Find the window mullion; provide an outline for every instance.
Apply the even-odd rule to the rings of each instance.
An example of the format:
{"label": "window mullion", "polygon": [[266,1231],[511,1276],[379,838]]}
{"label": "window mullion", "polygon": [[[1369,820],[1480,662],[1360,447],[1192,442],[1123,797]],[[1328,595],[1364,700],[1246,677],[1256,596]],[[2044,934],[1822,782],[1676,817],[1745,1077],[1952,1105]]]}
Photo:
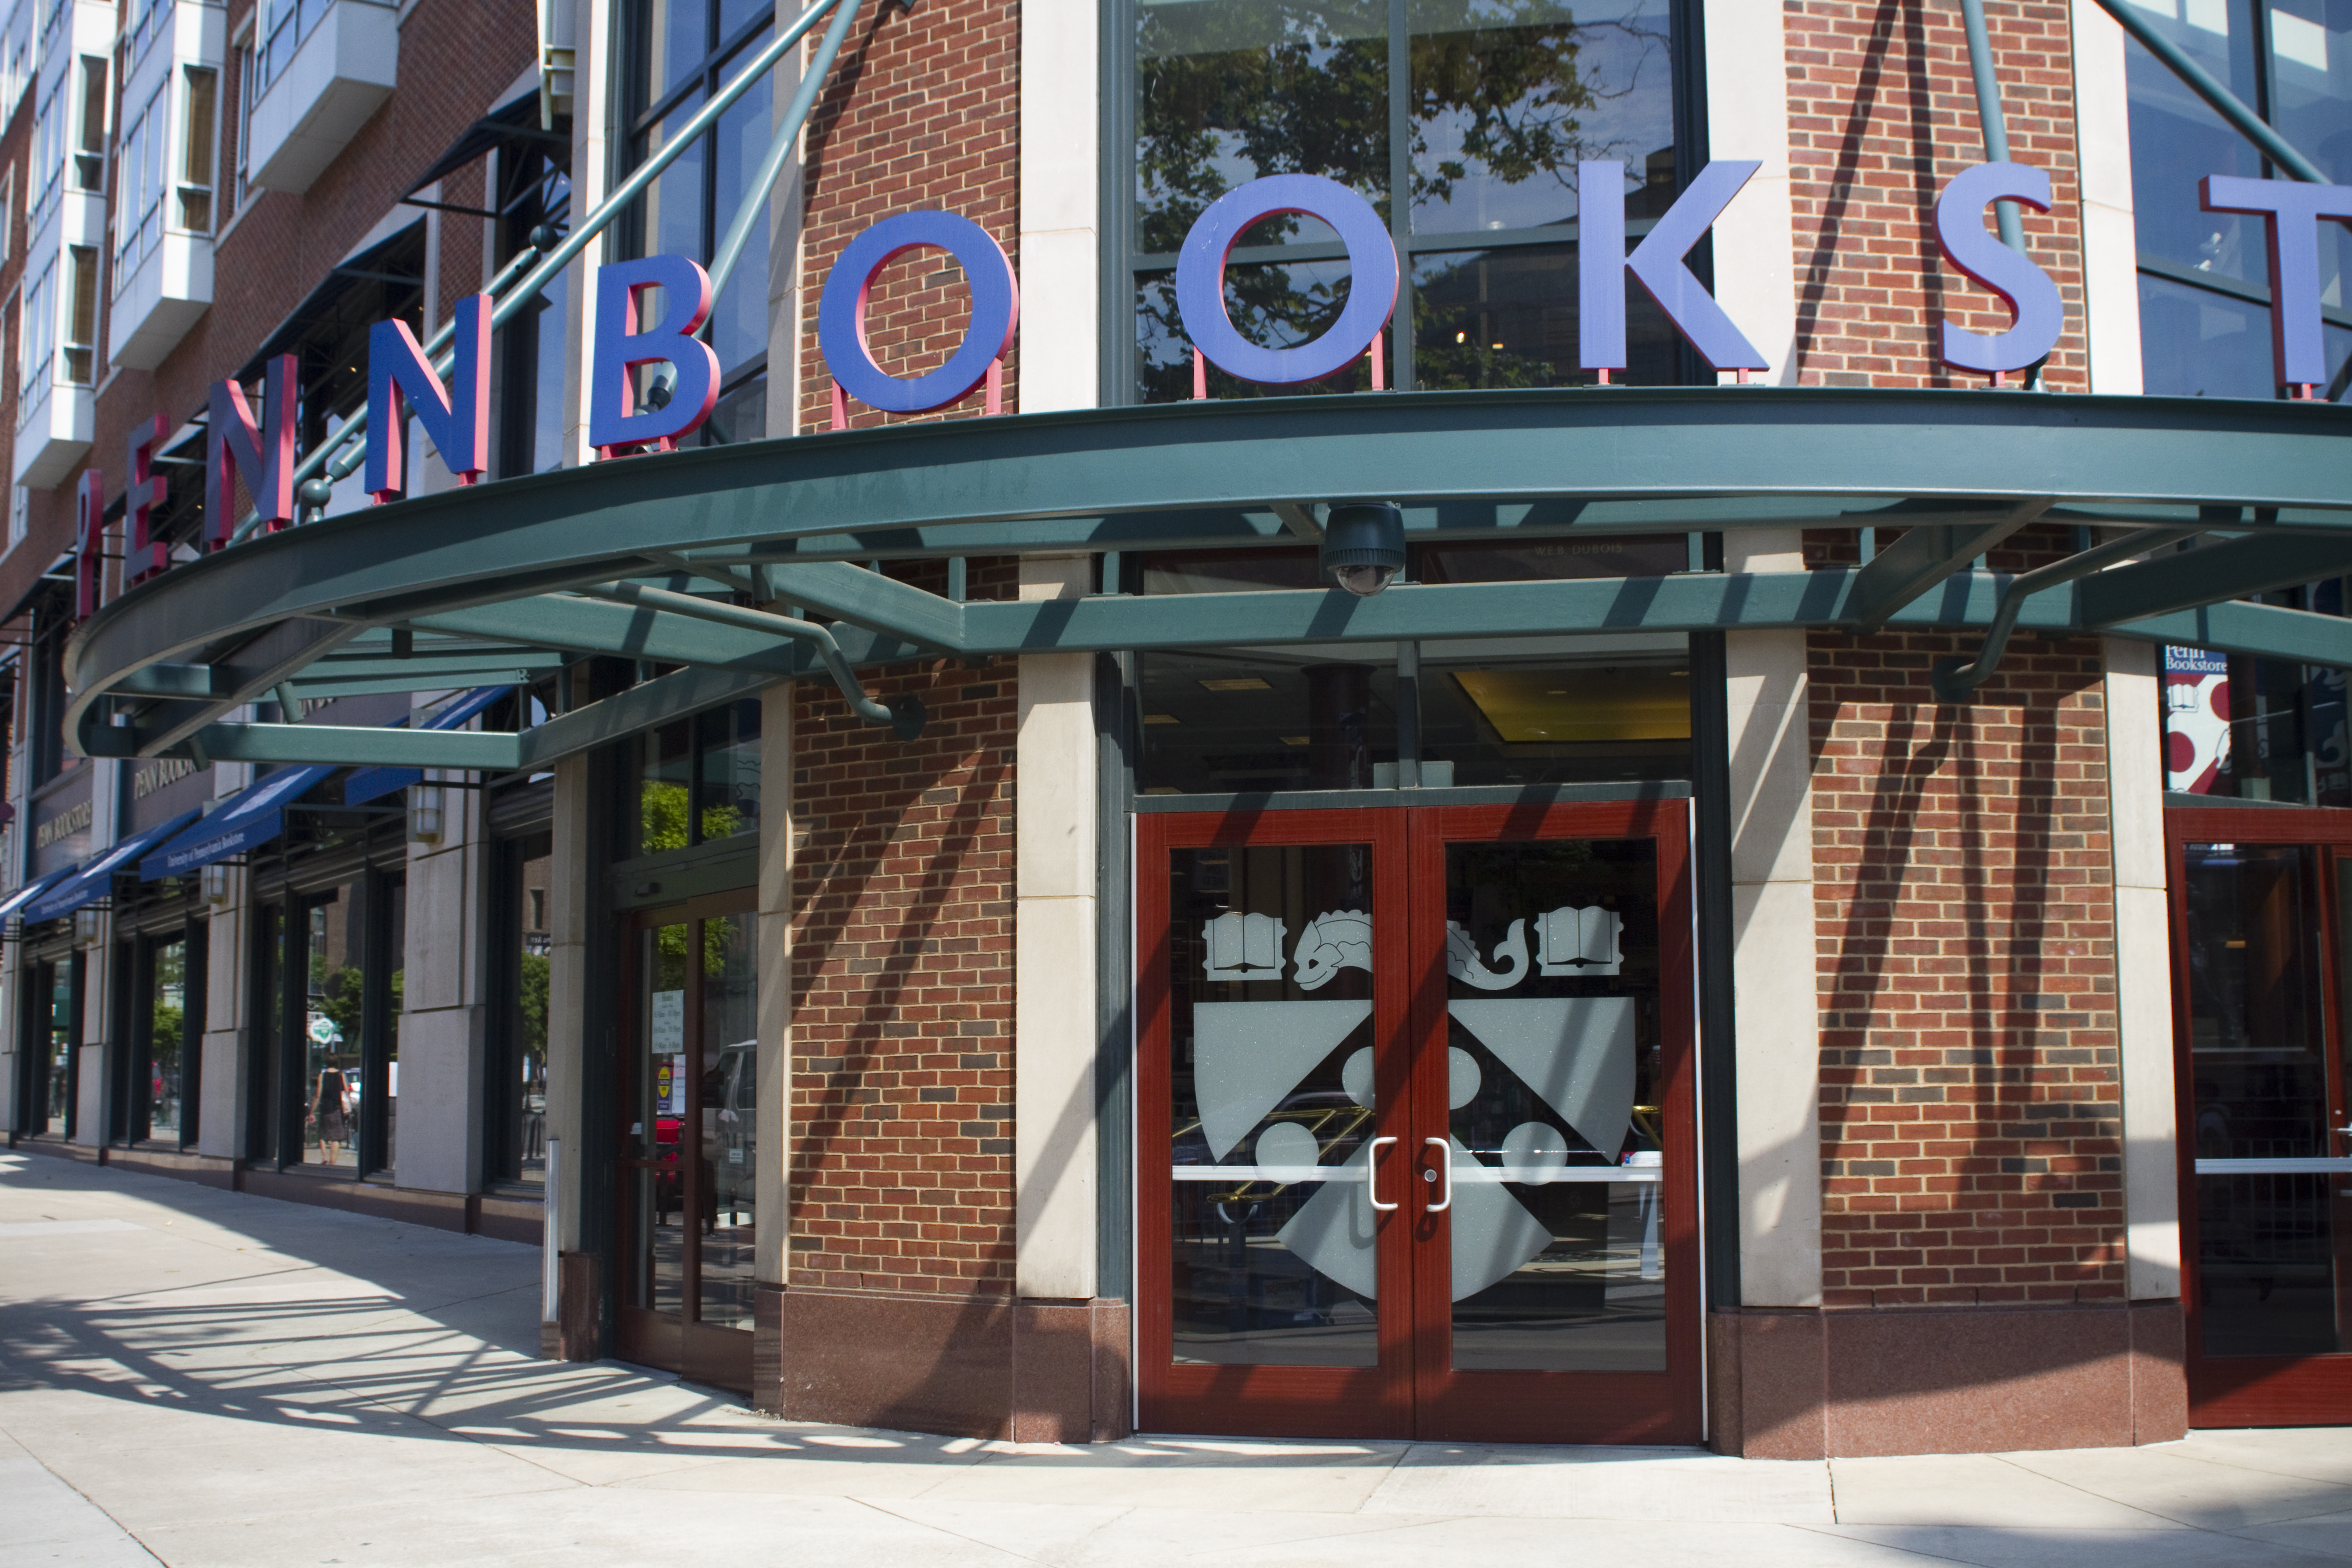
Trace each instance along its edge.
{"label": "window mullion", "polygon": [[1413,321],[1413,280],[1411,261],[1410,16],[1409,0],[1389,0],[1388,78],[1390,157],[1390,229],[1400,263],[1399,287],[1388,352],[1388,384],[1402,391],[1414,387]]}

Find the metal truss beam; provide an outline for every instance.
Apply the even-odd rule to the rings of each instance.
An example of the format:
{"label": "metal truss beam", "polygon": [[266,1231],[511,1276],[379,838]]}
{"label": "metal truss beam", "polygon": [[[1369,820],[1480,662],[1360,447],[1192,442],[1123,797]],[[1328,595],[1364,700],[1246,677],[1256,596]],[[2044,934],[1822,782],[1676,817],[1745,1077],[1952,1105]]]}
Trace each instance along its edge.
{"label": "metal truss beam", "polygon": [[2352,539],[2282,532],[2252,534],[2116,568],[2085,580],[2081,588],[2084,625],[2095,626],[2160,616],[2200,605],[2284,588],[2352,572]]}
{"label": "metal truss beam", "polygon": [[1874,632],[1885,624],[1886,618],[2050,509],[2055,498],[2041,498],[2020,506],[1999,520],[1977,524],[1931,523],[1911,527],[1860,569],[1851,600],[1851,617],[1862,631]]}

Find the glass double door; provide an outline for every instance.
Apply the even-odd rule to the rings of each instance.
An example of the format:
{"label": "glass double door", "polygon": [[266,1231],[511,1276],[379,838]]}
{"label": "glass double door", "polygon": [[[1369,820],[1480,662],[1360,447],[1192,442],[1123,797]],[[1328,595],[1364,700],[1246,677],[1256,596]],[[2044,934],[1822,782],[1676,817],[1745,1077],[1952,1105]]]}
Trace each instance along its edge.
{"label": "glass double door", "polygon": [[1684,801],[1139,816],[1139,1389],[1145,1428],[1295,1436],[1588,1442],[1690,1442],[1701,1436],[1694,1162],[1691,940]]}
{"label": "glass double door", "polygon": [[2170,814],[2174,885],[2184,1266],[2191,1423],[2200,1426],[2335,1424],[2352,1421],[2352,834],[2341,811],[2189,809]]}
{"label": "glass double door", "polygon": [[751,1388],[755,1273],[758,1054],[755,921],[751,890],[632,916],[625,933],[625,1074],[621,1099],[622,1279],[614,1329],[621,1359],[671,1370],[694,1380],[746,1392]]}

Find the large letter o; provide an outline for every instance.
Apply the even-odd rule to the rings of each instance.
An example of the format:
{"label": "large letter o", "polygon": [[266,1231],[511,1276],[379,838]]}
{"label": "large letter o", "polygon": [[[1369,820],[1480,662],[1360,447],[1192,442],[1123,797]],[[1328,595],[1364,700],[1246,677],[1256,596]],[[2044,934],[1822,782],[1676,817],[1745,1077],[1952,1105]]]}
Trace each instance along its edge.
{"label": "large letter o", "polygon": [[[1286,174],[1255,180],[1221,197],[1202,214],[1186,237],[1176,271],[1176,298],[1186,333],[1206,359],[1240,379],[1268,385],[1295,385],[1327,378],[1364,354],[1393,312],[1401,276],[1393,242],[1375,210],[1359,195],[1329,178]],[[1311,216],[1334,228],[1345,245],[1351,271],[1348,301],[1338,321],[1322,335],[1294,349],[1267,349],[1252,343],[1235,330],[1225,309],[1223,288],[1228,253],[1243,233],[1266,217],[1289,214]]]}
{"label": "large letter o", "polygon": [[[820,300],[818,331],[820,351],[832,375],[845,392],[871,407],[893,413],[926,412],[954,403],[982,384],[992,364],[1011,346],[1018,321],[1018,286],[1009,259],[987,231],[964,217],[940,211],[919,211],[887,218],[858,235],[843,252],[828,277]],[[890,375],[875,364],[866,342],[865,315],[871,281],[882,268],[904,251],[925,246],[946,250],[966,274],[971,299],[971,321],[963,342],[942,367],[925,375],[909,379]]]}

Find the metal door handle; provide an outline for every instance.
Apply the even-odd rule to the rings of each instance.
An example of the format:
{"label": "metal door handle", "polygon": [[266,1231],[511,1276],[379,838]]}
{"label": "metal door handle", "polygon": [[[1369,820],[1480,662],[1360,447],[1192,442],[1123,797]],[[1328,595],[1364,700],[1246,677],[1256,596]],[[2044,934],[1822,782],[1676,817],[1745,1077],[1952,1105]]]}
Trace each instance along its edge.
{"label": "metal door handle", "polygon": [[1377,1196],[1377,1174],[1379,1167],[1379,1155],[1381,1145],[1397,1143],[1399,1140],[1391,1135],[1373,1138],[1369,1146],[1367,1171],[1368,1197],[1371,1207],[1376,1211],[1388,1212],[1396,1210],[1400,1205],[1399,1202],[1381,1203]]}
{"label": "metal door handle", "polygon": [[1444,1195],[1441,1201],[1428,1205],[1426,1213],[1440,1213],[1449,1210],[1454,1198],[1454,1184],[1452,1176],[1451,1146],[1447,1140],[1435,1137],[1425,1138],[1425,1145],[1433,1146],[1440,1152],[1444,1174]]}

